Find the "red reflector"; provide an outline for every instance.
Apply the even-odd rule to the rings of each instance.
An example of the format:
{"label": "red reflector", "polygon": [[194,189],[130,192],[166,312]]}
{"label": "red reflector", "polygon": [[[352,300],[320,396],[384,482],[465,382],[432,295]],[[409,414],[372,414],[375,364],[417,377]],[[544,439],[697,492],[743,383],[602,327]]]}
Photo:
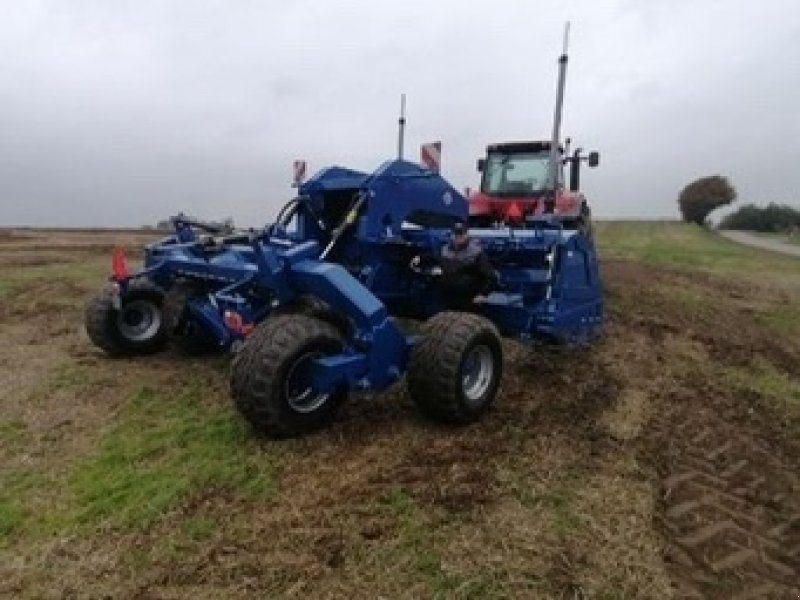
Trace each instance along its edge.
{"label": "red reflector", "polygon": [[520,207],[517,202],[512,202],[509,206],[506,212],[506,217],[512,219],[521,219],[523,215]]}
{"label": "red reflector", "polygon": [[223,320],[226,326],[233,332],[243,336],[249,335],[255,327],[255,325],[251,323],[245,323],[241,315],[233,311],[227,310],[223,313]]}
{"label": "red reflector", "polygon": [[241,328],[243,324],[243,321],[241,317],[238,313],[228,310],[226,310],[223,315],[223,320],[226,326],[233,331],[238,332]]}
{"label": "red reflector", "polygon": [[112,261],[112,273],[113,279],[119,281],[128,277],[128,270],[124,251],[121,247],[117,247],[113,250]]}

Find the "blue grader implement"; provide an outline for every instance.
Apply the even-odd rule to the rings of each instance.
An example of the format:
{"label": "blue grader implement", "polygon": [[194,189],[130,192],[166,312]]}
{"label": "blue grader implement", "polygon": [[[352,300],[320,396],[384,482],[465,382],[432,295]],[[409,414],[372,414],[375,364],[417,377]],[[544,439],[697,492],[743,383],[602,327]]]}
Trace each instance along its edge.
{"label": "blue grader implement", "polygon": [[[577,190],[563,190],[563,164],[571,162],[571,181],[577,182],[580,154],[564,158],[555,131],[553,141],[491,147],[485,162],[479,216],[468,200],[436,172],[401,159],[387,161],[371,174],[338,167],[326,168],[298,187],[298,195],[281,210],[275,222],[259,231],[225,234],[216,227],[181,216],[173,218],[175,233],[147,247],[143,270],[128,274],[123,257],[116,255],[111,283],[87,305],[86,328],[95,344],[113,356],[154,352],[170,341],[189,352],[230,349],[235,353],[231,370],[231,393],[239,410],[257,429],[277,438],[300,434],[324,425],[351,390],[382,390],[406,376],[409,394],[424,413],[442,421],[462,423],[474,420],[490,406],[496,394],[503,367],[501,336],[533,343],[583,343],[602,328],[603,305],[596,253],[585,216],[559,211],[559,195]],[[479,242],[497,275],[490,291],[477,302],[453,311],[436,264],[456,222],[472,223],[471,237]],[[514,200],[491,196],[491,211],[484,210],[502,168],[513,163],[518,174],[545,161],[543,173],[558,167],[549,185],[514,188]],[[423,321],[422,329],[412,336],[401,331],[396,316]],[[514,211],[496,210],[505,201]],[[500,149],[510,156],[498,159]]]}

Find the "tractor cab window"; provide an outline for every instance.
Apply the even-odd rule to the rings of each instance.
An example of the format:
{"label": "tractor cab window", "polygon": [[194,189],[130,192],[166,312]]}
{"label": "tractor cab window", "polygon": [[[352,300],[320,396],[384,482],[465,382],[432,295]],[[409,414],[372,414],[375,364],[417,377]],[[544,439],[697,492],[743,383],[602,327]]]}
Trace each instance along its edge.
{"label": "tractor cab window", "polygon": [[[535,195],[540,193],[548,188],[549,153],[545,152],[529,153],[489,153],[484,170],[481,189],[486,194],[496,196],[518,196]],[[559,184],[562,177],[559,173]]]}

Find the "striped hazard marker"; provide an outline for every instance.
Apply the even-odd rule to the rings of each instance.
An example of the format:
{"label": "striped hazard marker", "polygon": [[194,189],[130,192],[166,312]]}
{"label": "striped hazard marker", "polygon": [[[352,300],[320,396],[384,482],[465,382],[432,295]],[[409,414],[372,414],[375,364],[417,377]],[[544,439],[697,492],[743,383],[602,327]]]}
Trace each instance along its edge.
{"label": "striped hazard marker", "polygon": [[306,176],[307,164],[305,160],[295,160],[293,163],[293,185],[298,186],[302,184]]}
{"label": "striped hazard marker", "polygon": [[441,163],[441,141],[423,144],[420,151],[420,160],[421,166],[437,173],[440,171]]}

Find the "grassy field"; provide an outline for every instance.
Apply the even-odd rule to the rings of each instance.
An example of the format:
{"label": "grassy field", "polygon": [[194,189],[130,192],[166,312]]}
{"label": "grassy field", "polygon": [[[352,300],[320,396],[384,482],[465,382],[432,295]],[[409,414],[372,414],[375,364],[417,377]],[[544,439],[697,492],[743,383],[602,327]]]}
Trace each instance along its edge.
{"label": "grassy field", "polygon": [[742,247],[696,228],[671,222],[600,222],[597,233],[606,297],[607,333],[588,349],[534,350],[508,342],[506,374],[495,408],[482,421],[464,429],[435,426],[417,415],[402,384],[380,395],[353,397],[329,430],[301,439],[273,443],[255,436],[235,412],[227,392],[227,357],[187,359],[171,351],[146,358],[111,360],[91,346],[82,328],[82,305],[106,274],[115,241],[137,250],[149,237],[144,233],[5,231],[0,242],[0,598],[667,598],[798,597],[800,574],[800,260]]}
{"label": "grassy field", "polygon": [[782,256],[772,253],[756,252],[745,246],[739,245],[690,225],[659,221],[629,222],[601,222],[596,225],[599,250],[603,258],[630,260],[651,265],[687,269],[749,281],[776,282],[783,288],[787,284],[794,289],[800,288],[800,272],[795,258]]}

